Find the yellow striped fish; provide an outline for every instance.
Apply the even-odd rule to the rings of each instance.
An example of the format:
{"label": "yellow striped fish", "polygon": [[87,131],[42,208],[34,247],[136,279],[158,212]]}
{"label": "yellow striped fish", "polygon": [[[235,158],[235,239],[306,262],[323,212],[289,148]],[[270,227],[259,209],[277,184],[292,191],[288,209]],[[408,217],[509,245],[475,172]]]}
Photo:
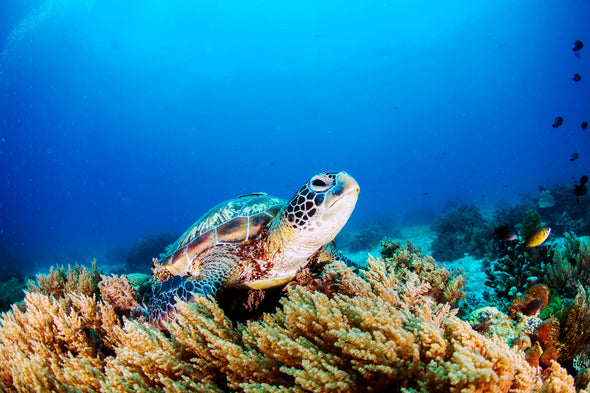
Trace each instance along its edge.
{"label": "yellow striped fish", "polygon": [[541,245],[549,236],[551,231],[551,227],[541,227],[536,230],[527,237],[524,244],[525,247],[535,247]]}

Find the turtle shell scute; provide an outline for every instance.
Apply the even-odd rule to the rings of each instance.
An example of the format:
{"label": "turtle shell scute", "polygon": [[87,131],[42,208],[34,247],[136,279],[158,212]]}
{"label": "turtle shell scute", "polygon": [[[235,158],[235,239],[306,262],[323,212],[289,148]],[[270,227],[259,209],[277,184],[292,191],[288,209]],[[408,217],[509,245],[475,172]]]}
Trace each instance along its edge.
{"label": "turtle shell scute", "polygon": [[239,244],[256,238],[270,222],[274,219],[286,202],[281,199],[260,193],[246,195],[218,204],[212,208],[200,218],[180,236],[178,240],[167,247],[166,251],[159,258],[163,265],[174,264],[188,254],[192,259],[211,246],[223,244]]}

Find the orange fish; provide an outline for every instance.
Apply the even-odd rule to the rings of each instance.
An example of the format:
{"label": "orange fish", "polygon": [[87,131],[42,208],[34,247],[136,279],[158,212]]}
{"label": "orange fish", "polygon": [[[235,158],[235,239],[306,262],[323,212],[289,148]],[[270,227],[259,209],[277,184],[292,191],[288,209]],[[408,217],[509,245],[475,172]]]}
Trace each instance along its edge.
{"label": "orange fish", "polygon": [[541,245],[548,238],[551,231],[551,227],[541,227],[529,235],[526,239],[524,246],[527,247],[535,247]]}

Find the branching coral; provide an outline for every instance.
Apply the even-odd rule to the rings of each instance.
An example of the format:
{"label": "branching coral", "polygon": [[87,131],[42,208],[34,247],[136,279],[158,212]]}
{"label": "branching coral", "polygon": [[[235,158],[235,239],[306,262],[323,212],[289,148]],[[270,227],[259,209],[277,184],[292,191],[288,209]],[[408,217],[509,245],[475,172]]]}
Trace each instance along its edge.
{"label": "branching coral", "polygon": [[484,270],[488,279],[486,283],[489,287],[493,288],[497,296],[504,299],[511,299],[516,295],[518,291],[523,291],[533,284],[545,282],[544,277],[549,265],[552,263],[554,256],[554,250],[544,244],[533,249],[527,249],[525,250],[521,247],[508,247],[505,251],[505,255],[501,258],[491,263],[491,266]]}
{"label": "branching coral", "polygon": [[[522,256],[521,267],[512,275],[503,279],[508,285],[517,283],[522,290],[535,281],[547,283],[531,286],[525,294],[516,298],[510,308],[510,314],[518,324],[524,326],[523,333],[528,334],[534,345],[539,344],[539,350],[535,360],[544,368],[550,367],[553,360],[568,364],[573,360],[582,375],[587,365],[586,359],[590,356],[590,337],[587,333],[590,329],[590,302],[587,297],[590,274],[590,244],[577,238],[574,234],[566,233],[564,247],[556,249],[538,264],[534,265],[526,257]],[[516,282],[514,276],[523,277],[523,273],[531,273],[533,268],[535,273],[526,282]],[[528,355],[529,360],[533,358],[533,350]],[[534,316],[542,308],[539,318]],[[546,274],[538,274],[544,269]],[[542,288],[542,293],[537,290]],[[575,299],[571,299],[575,294]],[[527,317],[522,315],[532,315]]]}
{"label": "branching coral", "polygon": [[590,240],[580,240],[574,233],[567,233],[564,235],[565,243],[565,248],[557,250],[555,254],[554,263],[547,265],[545,281],[563,297],[573,297],[577,290],[577,284],[580,283],[590,288]]}
{"label": "branching coral", "polygon": [[511,392],[551,391],[549,382],[573,391],[573,381],[557,363],[542,376],[526,362],[524,355],[493,339],[485,338],[455,316],[455,312],[445,300],[444,289],[451,281],[446,272],[408,245],[387,259],[369,259],[367,269],[361,277],[340,261],[326,266],[327,275],[338,285],[316,287],[312,291],[300,286],[289,289],[275,313],[265,313],[260,320],[234,324],[212,298],[196,297],[191,304],[178,303],[177,321],[168,326],[168,335],[138,320],[120,318],[111,304],[92,295],[66,291],[58,297],[45,293],[28,293],[22,310],[15,307],[0,320],[0,389],[9,392],[48,391],[115,392],[151,391],[156,392],[209,391],[280,392],[379,392],[482,392],[486,391]]}
{"label": "branching coral", "polygon": [[37,275],[36,281],[29,281],[27,290],[30,292],[44,293],[59,298],[63,297],[67,293],[74,292],[90,296],[97,292],[101,271],[97,267],[95,259],[90,270],[85,267],[77,264],[72,268],[70,265],[66,270],[64,267],[50,268],[50,273],[46,275],[42,274]]}
{"label": "branching coral", "polygon": [[401,244],[390,239],[386,239],[381,244],[381,254],[386,260],[386,265],[389,272],[397,275],[400,279],[404,279],[409,274],[414,273],[430,284],[431,288],[428,295],[433,297],[437,302],[448,302],[453,305],[465,298],[465,293],[463,289],[466,281],[461,271],[449,272],[446,268],[442,267],[430,256],[423,255],[420,250],[412,245],[409,241],[402,248]]}
{"label": "branching coral", "polygon": [[541,218],[539,214],[536,210],[531,209],[527,211],[522,223],[522,227],[520,232],[521,238],[526,238],[540,227],[541,227]]}
{"label": "branching coral", "polygon": [[581,350],[585,349],[585,345],[590,343],[590,335],[586,332],[590,332],[590,299],[588,299],[586,291],[583,286],[578,285],[578,290],[574,301],[568,304],[564,310],[560,320],[561,327],[559,339],[560,344],[559,351],[559,358],[562,360],[568,360],[574,358]]}
{"label": "branching coral", "polygon": [[136,297],[136,293],[126,277],[117,275],[107,276],[101,275],[101,281],[98,285],[102,299],[113,306],[118,314],[128,316],[133,315],[140,316],[142,307],[139,303]]}
{"label": "branching coral", "polygon": [[28,292],[24,302],[25,312],[14,306],[11,312],[4,313],[1,320],[0,339],[0,386],[6,391],[54,391],[61,392],[70,391],[71,386],[80,386],[81,391],[91,391],[97,389],[102,378],[103,366],[102,360],[109,354],[115,340],[111,330],[119,324],[119,318],[108,304],[97,302],[96,298],[81,294],[69,294],[59,299],[49,295]]}
{"label": "branching coral", "polygon": [[[453,316],[449,307],[436,303],[427,295],[430,285],[411,272],[404,283],[391,267],[381,260],[370,259],[365,279],[356,276],[357,296],[351,297],[338,294],[331,298],[320,292],[309,292],[300,287],[291,290],[289,297],[283,300],[283,309],[273,314],[266,314],[262,320],[238,327],[239,336],[219,309],[204,299],[198,299],[196,304],[181,307],[180,324],[171,326],[171,332],[185,343],[200,343],[194,350],[204,360],[203,365],[215,366],[218,378],[226,376],[228,386],[234,390],[257,391],[271,385],[282,390],[331,392],[336,391],[374,391],[411,389],[417,391],[458,391],[462,389],[483,390],[500,384],[498,391],[535,386],[535,371],[526,364],[523,357],[511,351],[504,345],[491,342],[475,332],[464,322]],[[353,274],[341,263],[338,268],[351,278]]]}

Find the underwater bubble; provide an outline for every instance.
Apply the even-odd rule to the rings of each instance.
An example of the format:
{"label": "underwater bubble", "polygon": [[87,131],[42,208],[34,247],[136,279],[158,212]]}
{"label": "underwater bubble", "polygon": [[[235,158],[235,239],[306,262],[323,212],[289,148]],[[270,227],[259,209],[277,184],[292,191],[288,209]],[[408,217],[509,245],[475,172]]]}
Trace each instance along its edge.
{"label": "underwater bubble", "polygon": [[93,4],[96,0],[47,0],[29,12],[12,30],[8,35],[5,43],[4,48],[0,54],[0,66],[7,63],[11,60],[11,54],[18,45],[41,24],[50,18],[54,16],[57,12],[73,5],[80,5],[87,6]]}

